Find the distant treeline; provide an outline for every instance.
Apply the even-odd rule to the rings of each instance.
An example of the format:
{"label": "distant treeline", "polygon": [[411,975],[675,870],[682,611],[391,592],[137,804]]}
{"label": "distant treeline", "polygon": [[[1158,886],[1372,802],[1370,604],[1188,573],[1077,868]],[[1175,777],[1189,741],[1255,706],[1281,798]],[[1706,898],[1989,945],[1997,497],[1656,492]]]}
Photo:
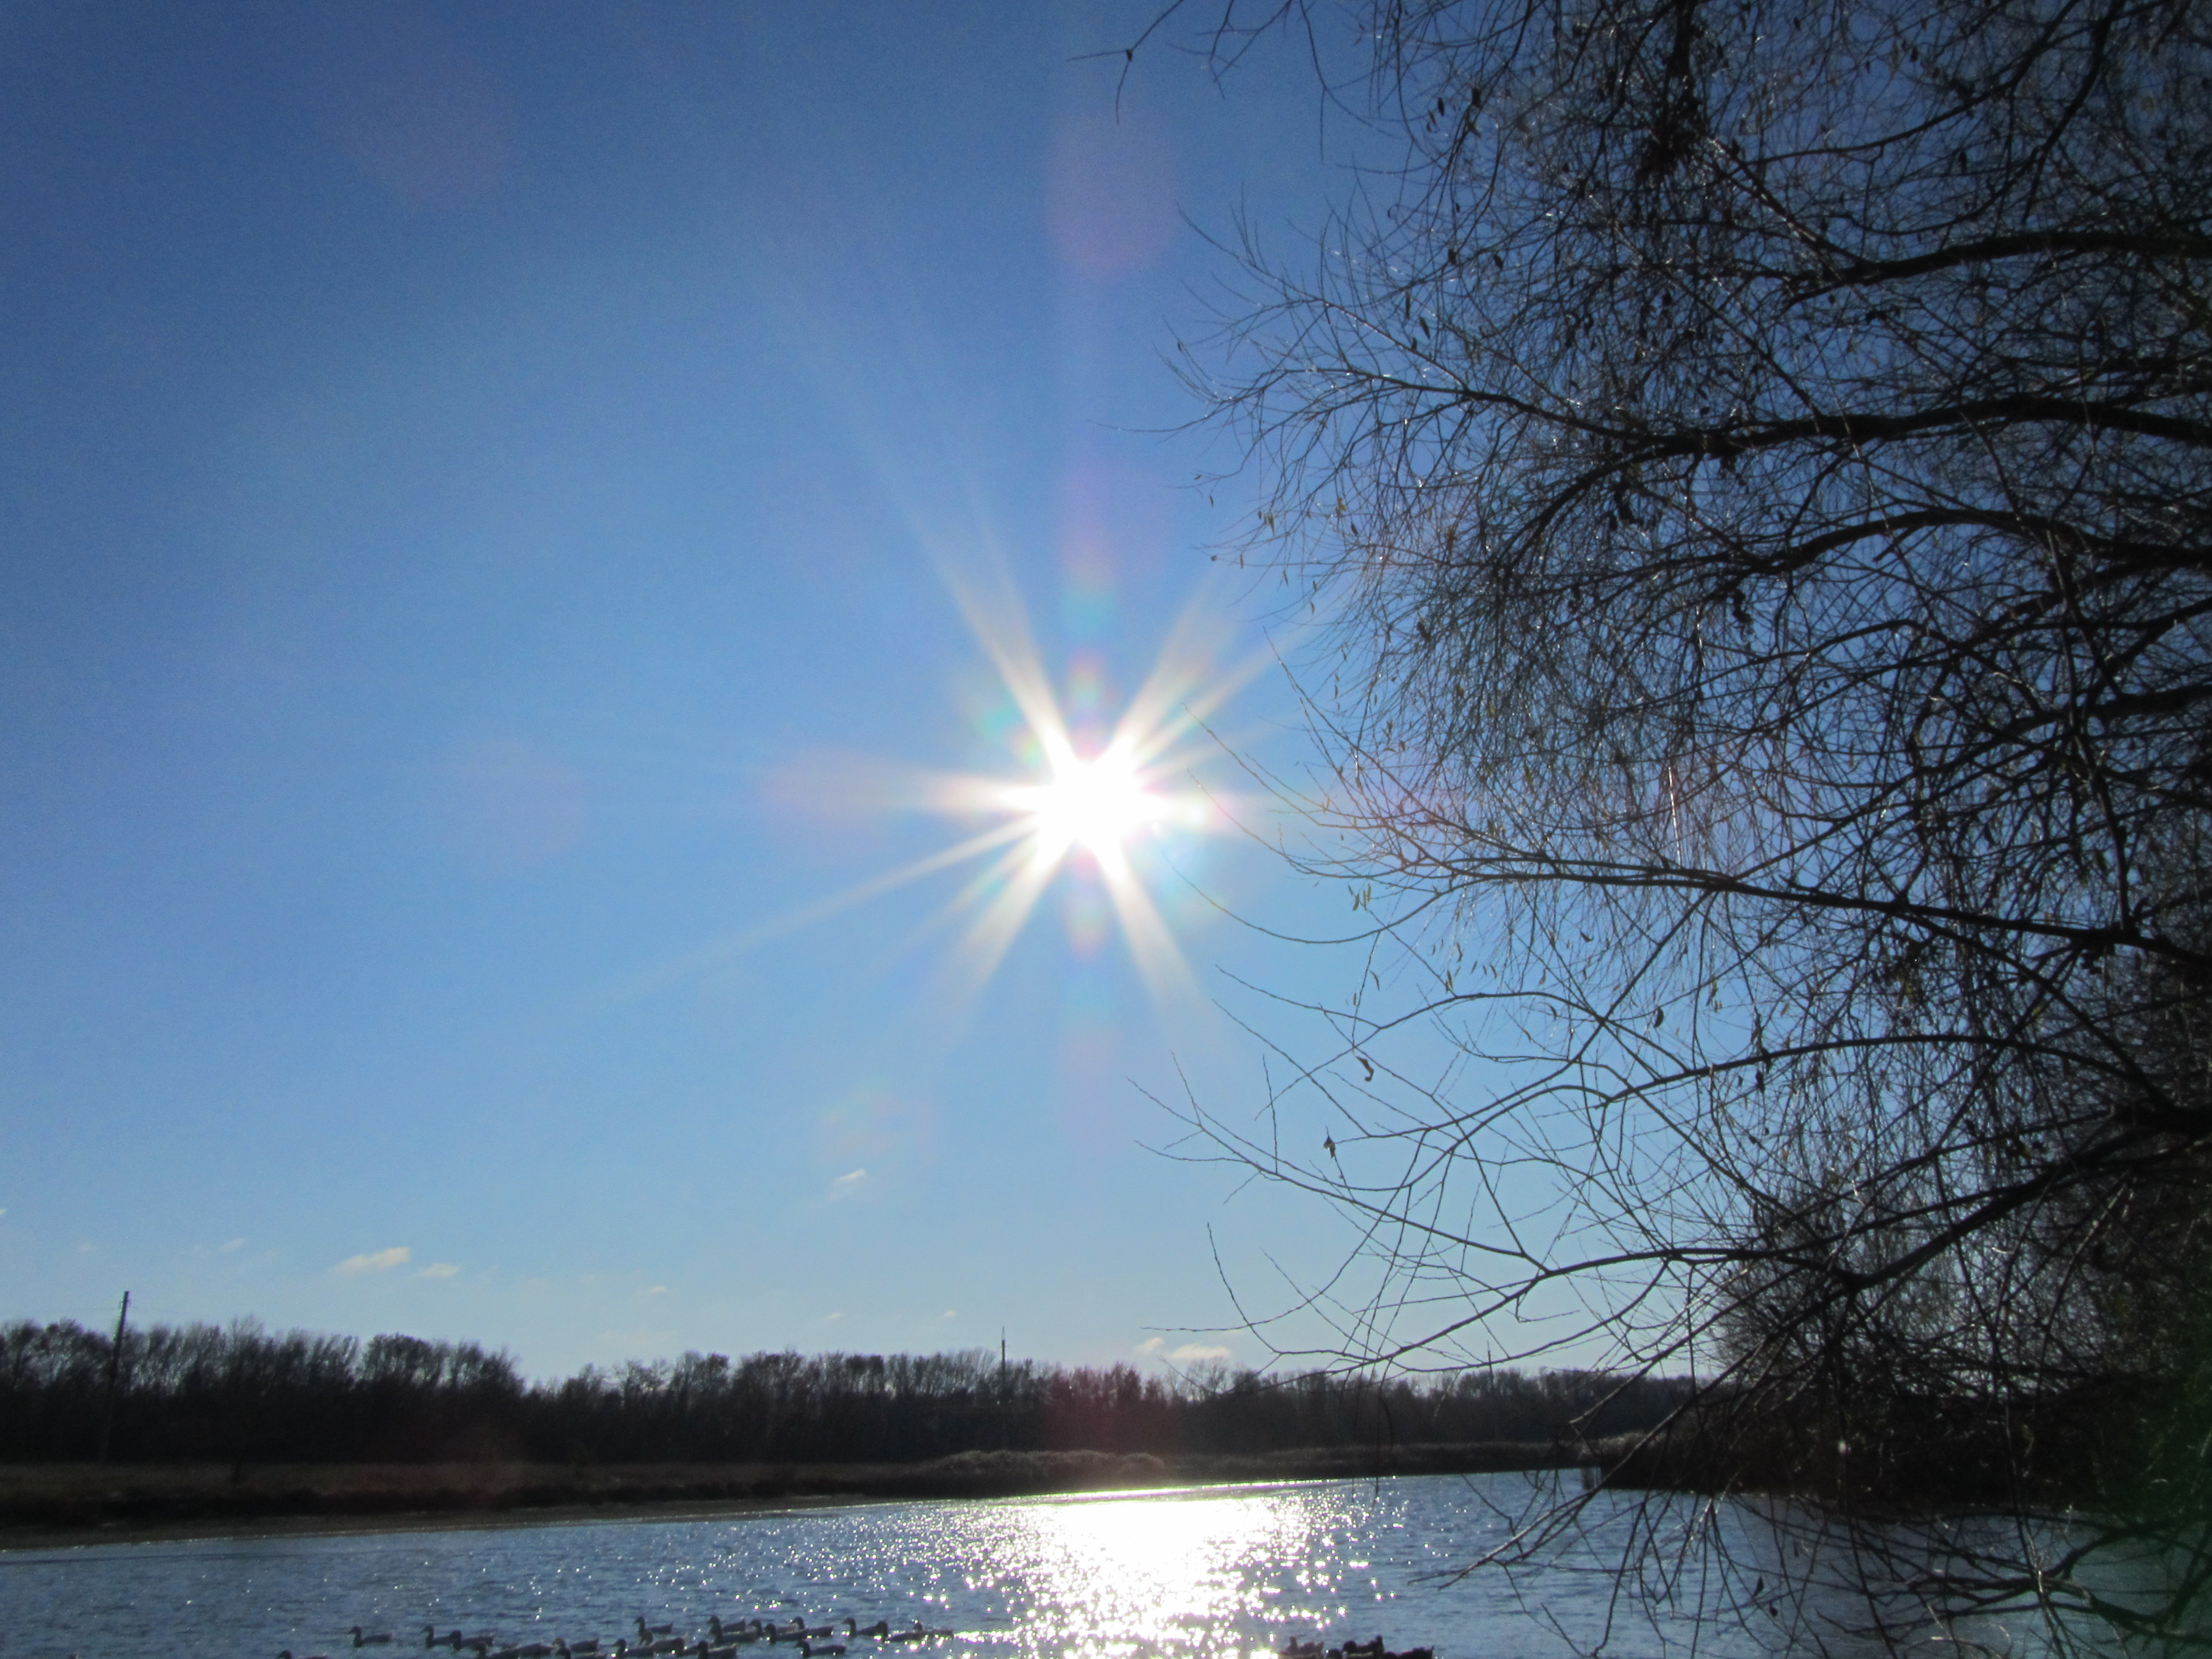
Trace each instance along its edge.
{"label": "distant treeline", "polygon": [[[586,1369],[563,1381],[526,1382],[510,1357],[472,1344],[268,1331],[245,1321],[231,1326],[146,1327],[126,1334],[114,1389],[108,1454],[115,1462],[415,1462],[501,1459],[554,1462],[897,1462],[985,1449],[1251,1455],[1292,1449],[1495,1441],[1554,1443],[1652,1426],[1683,1399],[1686,1383],[1576,1371],[1472,1370],[1419,1380],[1322,1374],[1272,1377],[1216,1367],[1181,1377],[1019,1361],[1006,1365],[981,1349],[932,1355],[686,1354],[678,1360]],[[86,1461],[96,1455],[110,1412],[112,1338],[72,1322],[0,1325],[0,1462]]]}

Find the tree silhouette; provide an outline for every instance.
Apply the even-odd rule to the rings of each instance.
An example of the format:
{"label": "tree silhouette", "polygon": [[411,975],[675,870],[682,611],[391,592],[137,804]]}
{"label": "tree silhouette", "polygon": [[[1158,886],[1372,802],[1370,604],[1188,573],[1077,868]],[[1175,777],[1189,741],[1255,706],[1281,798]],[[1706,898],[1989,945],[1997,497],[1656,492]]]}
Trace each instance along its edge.
{"label": "tree silhouette", "polygon": [[[1329,1152],[1302,1164],[1197,1103],[1207,1146],[1345,1207],[1366,1269],[1316,1291],[1342,1364],[1588,1352],[1644,1371],[1698,1368],[1703,1398],[1618,1476],[1774,1492],[1802,1593],[1832,1565],[1879,1637],[2027,1606],[2065,1639],[2103,1631],[2202,1638],[2212,1498],[2206,1468],[2212,819],[2212,40],[2203,5],[2108,0],[1838,0],[1808,8],[1758,0],[1375,0],[1360,15],[1376,52],[1363,114],[1406,143],[1402,168],[1366,174],[1302,274],[1247,242],[1215,353],[1187,359],[1215,418],[1240,434],[1265,498],[1248,546],[1327,611],[1329,649],[1303,678],[1326,766],[1296,797],[1350,849],[1307,866],[1348,880],[1373,926],[1358,992],[1328,1014],[1336,1045],[1293,1080],[1325,1098]],[[1327,27],[1292,1],[1212,14],[1201,46],[1225,64],[1268,27]],[[1391,1046],[1439,1029],[1474,1064],[1425,1084]],[[1772,1617],[1771,1565],[1728,1606]],[[1638,1581],[1681,1594],[1642,1531]],[[1515,1212],[1533,1173],[1557,1196],[1540,1218]]]}

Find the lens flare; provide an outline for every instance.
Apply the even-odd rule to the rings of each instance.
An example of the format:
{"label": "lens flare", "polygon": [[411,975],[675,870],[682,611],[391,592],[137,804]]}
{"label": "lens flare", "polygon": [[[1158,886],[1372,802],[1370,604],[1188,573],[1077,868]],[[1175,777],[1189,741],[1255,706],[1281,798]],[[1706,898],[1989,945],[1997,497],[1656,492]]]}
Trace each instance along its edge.
{"label": "lens flare", "polygon": [[1198,762],[1216,750],[1204,727],[1208,718],[1258,671],[1256,660],[1235,672],[1220,672],[1207,645],[1207,611],[1195,600],[1170,633],[1145,680],[1095,751],[1080,747],[1031,639],[1025,611],[1005,576],[987,584],[947,575],[948,586],[1020,715],[1021,736],[1041,758],[1036,776],[1014,781],[967,776],[944,779],[932,806],[952,815],[996,815],[1009,841],[954,902],[970,916],[955,964],[962,977],[978,987],[992,975],[1061,866],[1079,851],[1095,865],[1129,953],[1156,999],[1181,998],[1194,989],[1180,950],[1132,854],[1139,846],[1179,834],[1206,834],[1222,828],[1221,799],[1199,789],[1193,772]]}
{"label": "lens flare", "polygon": [[1171,816],[1170,804],[1150,789],[1127,755],[1110,750],[1088,761],[1072,757],[1056,765],[1051,781],[1040,785],[1009,788],[1006,802],[1015,811],[1029,813],[1039,851],[1056,860],[1078,847],[1103,859],[1117,854],[1133,835]]}
{"label": "lens flare", "polygon": [[[1265,665],[1261,657],[1224,672],[1212,650],[1215,608],[1195,599],[1170,632],[1144,681],[1100,740],[1079,740],[1032,641],[1026,613],[1007,578],[966,580],[948,571],[945,582],[1006,690],[1016,716],[995,732],[1013,754],[1030,756],[1029,776],[947,774],[847,755],[793,767],[787,793],[814,803],[939,814],[965,824],[970,832],[952,844],[713,945],[668,970],[690,972],[943,871],[977,866],[938,917],[961,928],[949,970],[957,988],[972,993],[989,979],[1062,867],[1078,855],[1086,860],[1108,898],[1114,923],[1156,1002],[1181,1006],[1196,987],[1146,878],[1156,861],[1132,855],[1179,836],[1212,834],[1225,827],[1228,796],[1198,787],[1196,767],[1221,752],[1206,722]],[[1094,724],[1088,695],[1080,700],[1086,733]]]}

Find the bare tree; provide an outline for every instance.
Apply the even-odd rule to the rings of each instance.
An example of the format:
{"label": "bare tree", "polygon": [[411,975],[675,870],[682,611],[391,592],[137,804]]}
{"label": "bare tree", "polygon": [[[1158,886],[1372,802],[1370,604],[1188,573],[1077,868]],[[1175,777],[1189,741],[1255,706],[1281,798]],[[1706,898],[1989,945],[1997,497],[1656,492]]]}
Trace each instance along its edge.
{"label": "bare tree", "polygon": [[[1373,118],[1404,133],[1407,161],[1346,206],[1304,276],[1247,248],[1206,397],[1245,441],[1267,495],[1252,540],[1333,619],[1304,684],[1328,762],[1309,804],[1352,850],[1313,866],[1348,879],[1375,924],[1359,994],[1328,1013],[1342,1047],[1297,1074],[1333,1113],[1322,1155],[1303,1163],[1196,1109],[1212,1148],[1344,1206],[1366,1268],[1316,1292],[1347,1363],[1523,1359],[1603,1341],[1630,1366],[1699,1370],[1702,1401],[1614,1475],[1785,1494],[1786,1526],[1834,1540],[1869,1631],[1885,1638],[2026,1606],[2063,1637],[2115,1632],[2207,1644],[2212,1100],[2212,15],[2197,0],[1373,0]],[[1271,24],[1322,25],[1297,2],[1219,15],[1208,44],[1224,57]],[[1415,1032],[1441,1030],[1473,1064],[1417,1078]],[[1522,1213],[1529,1173],[1549,1178],[1550,1208]]]}

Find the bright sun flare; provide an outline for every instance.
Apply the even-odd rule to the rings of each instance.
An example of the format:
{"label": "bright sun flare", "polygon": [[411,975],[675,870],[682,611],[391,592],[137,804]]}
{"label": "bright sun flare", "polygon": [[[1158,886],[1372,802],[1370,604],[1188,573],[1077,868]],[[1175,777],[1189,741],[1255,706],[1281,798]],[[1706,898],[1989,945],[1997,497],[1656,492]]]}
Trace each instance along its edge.
{"label": "bright sun flare", "polygon": [[967,918],[955,969],[973,988],[989,977],[1058,874],[1079,850],[1107,898],[1121,937],[1149,988],[1164,1001],[1182,1000],[1194,989],[1171,930],[1146,883],[1150,865],[1135,854],[1177,835],[1206,833],[1223,827],[1218,802],[1195,786],[1191,769],[1215,747],[1203,723],[1259,666],[1223,674],[1207,647],[1207,609],[1194,603],[1164,643],[1151,670],[1095,750],[1082,746],[1032,641],[1025,613],[1009,581],[970,584],[947,574],[947,584],[1016,708],[1033,772],[1024,781],[939,775],[916,804],[957,817],[994,817],[995,826],[909,869],[980,860],[982,866],[964,886],[951,907]]}
{"label": "bright sun flare", "polygon": [[1010,787],[1007,805],[1030,816],[1038,848],[1056,860],[1072,847],[1080,847],[1103,860],[1117,856],[1132,834],[1169,816],[1171,805],[1148,788],[1128,755],[1111,750],[1087,762],[1072,755],[1054,764],[1053,778],[1042,785]]}
{"label": "bright sun flare", "polygon": [[1027,779],[933,772],[848,757],[830,771],[812,774],[807,791],[896,810],[924,810],[982,828],[959,842],[736,937],[717,951],[743,949],[947,869],[978,866],[939,918],[965,920],[950,969],[972,992],[990,977],[1057,876],[1079,851],[1085,878],[1096,878],[1134,963],[1154,996],[1181,1004],[1194,988],[1169,925],[1149,889],[1141,848],[1224,828],[1222,798],[1198,788],[1191,774],[1218,747],[1203,723],[1262,665],[1256,657],[1238,670],[1222,672],[1208,647],[1211,609],[1194,602],[1096,751],[1086,754],[1031,641],[1026,616],[1009,581],[969,584],[947,573],[946,582],[1019,714],[1012,745],[1031,769]]}

